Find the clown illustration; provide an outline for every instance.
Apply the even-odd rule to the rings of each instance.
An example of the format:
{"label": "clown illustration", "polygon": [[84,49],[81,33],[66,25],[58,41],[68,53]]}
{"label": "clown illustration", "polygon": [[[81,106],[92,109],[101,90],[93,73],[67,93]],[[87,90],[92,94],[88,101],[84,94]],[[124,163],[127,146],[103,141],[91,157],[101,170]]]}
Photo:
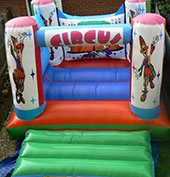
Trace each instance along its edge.
{"label": "clown illustration", "polygon": [[41,13],[40,15],[43,21],[45,26],[51,26],[52,22],[52,15],[53,17],[52,11],[49,15],[48,20],[44,18],[44,17]]}
{"label": "clown illustration", "polygon": [[[48,16],[48,19],[46,19],[41,13],[40,15],[43,21],[45,26],[51,26],[53,21],[52,20],[53,14],[54,16],[54,11],[51,11]],[[54,55],[55,51],[54,53],[54,48],[52,47],[49,48],[50,54],[50,60],[54,60]]]}
{"label": "clown illustration", "polygon": [[131,10],[130,10],[128,14],[129,18],[129,22],[131,25],[132,20],[135,16],[135,12]]}
{"label": "clown illustration", "polygon": [[22,103],[25,104],[25,99],[23,98],[24,84],[25,78],[25,74],[23,65],[22,60],[22,56],[24,48],[24,40],[27,35],[26,33],[21,33],[23,34],[19,34],[19,38],[17,38],[13,36],[11,36],[11,40],[10,51],[12,56],[15,61],[16,65],[16,69],[14,69],[13,74],[13,78],[16,88],[16,100],[18,104]]}
{"label": "clown illustration", "polygon": [[145,101],[147,97],[148,90],[148,86],[150,86],[151,89],[155,89],[153,88],[155,87],[154,80],[156,76],[156,73],[154,67],[151,62],[151,56],[153,53],[154,52],[156,43],[159,41],[159,36],[154,37],[150,47],[150,53],[149,51],[149,47],[146,43],[142,36],[140,34],[139,38],[140,48],[140,53],[142,54],[144,58],[142,64],[138,70],[137,69],[137,73],[136,77],[138,78],[142,76],[143,73],[144,82],[143,83],[144,89],[142,90],[142,94],[140,98],[141,102],[145,102]]}

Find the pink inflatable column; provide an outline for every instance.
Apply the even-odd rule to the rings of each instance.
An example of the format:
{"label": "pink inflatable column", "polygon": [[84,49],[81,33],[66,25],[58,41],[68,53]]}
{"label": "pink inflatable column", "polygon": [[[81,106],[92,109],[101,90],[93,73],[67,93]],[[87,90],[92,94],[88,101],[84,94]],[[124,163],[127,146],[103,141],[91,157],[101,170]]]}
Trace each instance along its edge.
{"label": "pink inflatable column", "polygon": [[132,51],[131,86],[131,109],[134,114],[141,118],[146,119],[152,119],[157,117],[160,113],[160,95],[162,78],[163,70],[162,72],[163,64],[164,53],[165,35],[165,19],[161,16],[157,14],[146,13],[136,16],[132,21],[133,30]]}
{"label": "pink inflatable column", "polygon": [[20,17],[11,20],[6,23],[5,34],[5,38],[6,52],[11,84],[12,88],[13,100],[15,111],[17,115],[20,119],[29,120],[33,119],[38,116],[44,111],[45,107],[45,103],[43,89],[42,71],[40,53],[40,48],[36,46],[35,34],[38,29],[38,26],[35,20],[31,17]]}

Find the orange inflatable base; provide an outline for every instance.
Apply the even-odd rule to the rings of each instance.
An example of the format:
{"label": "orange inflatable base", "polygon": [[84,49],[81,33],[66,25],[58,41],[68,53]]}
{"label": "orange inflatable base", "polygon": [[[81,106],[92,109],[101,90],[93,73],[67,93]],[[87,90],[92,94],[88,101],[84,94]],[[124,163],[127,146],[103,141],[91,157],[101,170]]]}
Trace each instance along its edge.
{"label": "orange inflatable base", "polygon": [[8,124],[7,129],[12,139],[22,139],[26,130],[31,129],[50,129],[55,130],[67,129],[98,130],[124,130],[128,131],[133,130],[141,130],[146,129],[150,131],[154,139],[161,140],[167,140],[170,136],[170,122],[165,108],[162,102],[161,105],[161,114],[158,118],[151,120],[143,120],[135,116],[130,110],[129,101],[47,101],[47,107],[44,113],[37,118],[31,121],[25,121],[18,119],[15,113],[12,116]]}

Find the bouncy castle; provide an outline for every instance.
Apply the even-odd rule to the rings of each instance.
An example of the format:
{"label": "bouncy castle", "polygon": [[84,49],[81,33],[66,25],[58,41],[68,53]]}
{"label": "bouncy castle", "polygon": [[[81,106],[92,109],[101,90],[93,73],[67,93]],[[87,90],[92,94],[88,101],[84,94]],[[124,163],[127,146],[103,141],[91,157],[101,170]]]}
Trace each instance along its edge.
{"label": "bouncy castle", "polygon": [[[163,73],[163,63],[165,51],[165,19],[158,14],[146,13],[146,0],[126,0],[117,12],[111,14],[91,16],[75,16],[64,13],[62,9],[62,3],[51,0],[32,0],[32,6],[33,16],[21,17],[13,19],[6,23],[5,34],[5,41],[9,72],[12,89],[14,108],[14,112],[7,127],[11,139],[22,139],[27,131],[23,145],[14,176],[39,176],[114,176],[119,177],[130,176],[154,176],[152,166],[152,159],[150,154],[145,155],[147,163],[142,167],[148,172],[145,174],[141,174],[141,169],[137,167],[133,161],[137,157],[132,152],[137,151],[142,152],[146,151],[150,153],[149,138],[148,132],[151,132],[151,138],[155,140],[168,140],[170,133],[170,122],[163,102],[161,99],[161,89]],[[135,156],[132,160],[132,165],[126,166],[124,160],[121,164],[124,168],[124,172],[118,168],[111,169],[111,166],[120,166],[115,162],[111,162],[115,157],[116,153],[111,155],[105,153],[101,153],[103,148],[109,152],[113,152],[115,147],[110,145],[123,145],[119,148],[119,156],[123,150],[129,150],[129,157]],[[57,165],[56,169],[47,165],[54,162],[50,159],[58,151],[66,155],[59,162],[56,160]],[[98,149],[96,154],[101,154],[101,157],[86,153],[90,147],[87,144],[93,145],[93,150]],[[46,162],[41,162],[35,158],[40,156],[47,150]],[[103,167],[99,161],[94,161],[94,159],[107,158],[107,163]],[[41,164],[34,173],[30,172],[31,166],[36,163]],[[39,142],[41,145],[41,150],[38,155],[39,148],[33,145]],[[78,148],[79,155],[73,152],[73,148]],[[74,162],[69,159],[67,165],[64,159],[70,157]],[[23,171],[20,167],[24,164],[28,164]],[[84,158],[92,158],[92,161],[83,161]],[[140,146],[135,150],[130,146]],[[50,151],[47,144],[55,151]],[[139,155],[139,161],[143,161],[140,158],[145,156]],[[117,159],[121,160],[126,156],[122,156]],[[49,132],[45,130],[56,130],[53,132]],[[125,171],[131,169],[128,175]],[[75,138],[81,136],[83,140],[79,139]],[[54,146],[54,143],[59,143],[60,145]],[[78,155],[81,160],[76,161]],[[87,165],[83,171],[83,164]],[[26,162],[28,155],[30,159]],[[92,171],[96,166],[94,174]],[[67,150],[70,147],[69,155]],[[120,131],[121,136],[116,131]],[[141,138],[141,143],[137,140]],[[147,164],[151,166],[149,170]],[[134,131],[138,131],[135,135]],[[129,143],[124,139],[128,139]],[[61,164],[65,164],[64,168]],[[111,138],[109,141],[107,137]],[[45,142],[46,146],[42,143]]]}

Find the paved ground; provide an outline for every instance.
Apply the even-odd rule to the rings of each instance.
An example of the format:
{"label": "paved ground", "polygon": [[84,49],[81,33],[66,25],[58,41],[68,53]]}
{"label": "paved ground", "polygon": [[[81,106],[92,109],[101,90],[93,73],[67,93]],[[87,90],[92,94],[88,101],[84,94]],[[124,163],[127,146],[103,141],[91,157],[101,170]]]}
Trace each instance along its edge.
{"label": "paved ground", "polygon": [[6,127],[8,119],[3,123],[2,128],[0,131],[0,161],[1,161],[6,157],[10,156],[11,155],[15,152],[16,145],[15,141],[10,140],[10,139],[6,130]]}

